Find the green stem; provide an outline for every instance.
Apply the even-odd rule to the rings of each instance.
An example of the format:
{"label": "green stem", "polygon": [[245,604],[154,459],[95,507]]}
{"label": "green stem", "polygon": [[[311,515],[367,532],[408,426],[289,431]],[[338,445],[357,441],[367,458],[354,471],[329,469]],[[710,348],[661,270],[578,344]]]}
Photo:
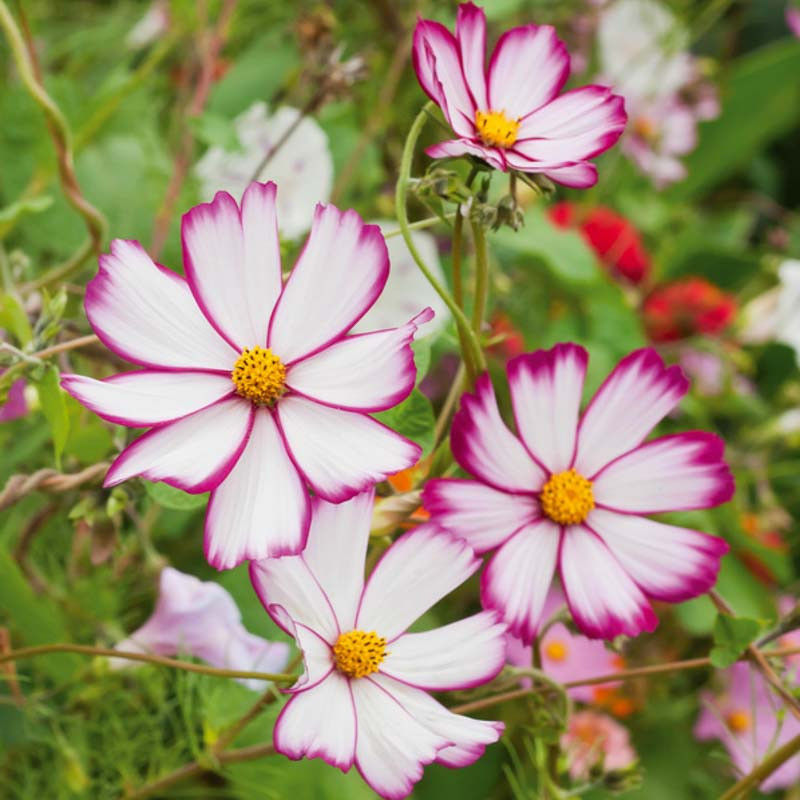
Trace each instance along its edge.
{"label": "green stem", "polygon": [[777,771],[783,764],[800,751],[800,734],[776,750],[760,764],[719,797],[719,800],[734,800],[755,788],[770,775]]}
{"label": "green stem", "polygon": [[[431,227],[443,221],[448,221],[455,218],[457,212],[451,212],[439,216],[435,216],[408,223],[408,230],[419,230]],[[392,238],[404,234],[400,227],[383,234],[384,239]]]}
{"label": "green stem", "polygon": [[448,307],[453,316],[464,345],[462,353],[470,383],[473,383],[479,371],[483,358],[479,343],[464,313],[447,290],[435,277],[419,253],[411,237],[407,211],[407,198],[411,167],[416,143],[428,117],[428,111],[432,106],[430,100],[418,114],[407,137],[402,156],[399,175],[396,187],[396,212],[402,235],[411,255],[426,278]]}
{"label": "green stem", "polygon": [[293,683],[299,676],[282,673],[266,673],[255,671],[224,669],[143,653],[120,651],[114,649],[66,643],[56,643],[17,649],[0,654],[0,664],[34,657],[45,654],[63,652],[99,656],[151,663],[172,668],[219,677],[233,678],[256,679],[279,683]]}
{"label": "green stem", "polygon": [[[472,328],[476,337],[480,337],[488,296],[489,272],[488,248],[485,230],[481,224],[473,221],[471,224],[475,248],[476,265],[475,290],[472,324]],[[481,351],[481,360],[483,356]]]}

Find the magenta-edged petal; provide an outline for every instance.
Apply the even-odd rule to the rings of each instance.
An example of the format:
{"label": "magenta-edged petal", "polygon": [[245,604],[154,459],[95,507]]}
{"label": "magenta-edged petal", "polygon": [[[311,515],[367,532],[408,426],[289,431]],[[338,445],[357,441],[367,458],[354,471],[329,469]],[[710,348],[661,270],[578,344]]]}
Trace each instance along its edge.
{"label": "magenta-edged petal", "polygon": [[290,454],[310,485],[327,501],[339,503],[383,480],[388,476],[413,465],[419,459],[421,448],[365,414],[332,408],[299,396],[287,396],[278,403],[278,416]]}
{"label": "magenta-edged petal", "polygon": [[497,613],[486,611],[444,626],[420,633],[406,633],[394,640],[380,669],[382,673],[416,687],[432,691],[469,689],[489,681],[499,673],[505,662],[506,648],[505,625],[500,623]]}
{"label": "magenta-edged petal", "polygon": [[457,13],[456,28],[456,38],[461,59],[461,63],[468,90],[473,98],[476,108],[486,110],[488,106],[486,79],[486,20],[484,11],[470,2],[459,4]]}
{"label": "magenta-edged petal", "polygon": [[566,93],[556,98],[524,119],[521,123],[513,150],[532,160],[572,162],[584,161],[603,152],[616,142],[625,128],[627,119],[622,96],[614,95],[609,88],[598,86],[587,86]]}
{"label": "magenta-edged petal", "polygon": [[364,780],[380,795],[388,800],[403,800],[412,790],[414,785],[422,776],[424,766],[434,761],[439,750],[448,745],[449,741],[420,722],[388,691],[371,678],[349,681],[356,712],[358,734],[356,744],[356,765]]}
{"label": "magenta-edged petal", "polygon": [[72,374],[62,375],[61,386],[78,401],[102,418],[114,423],[132,427],[147,427],[171,421],[195,412],[232,394],[234,387],[229,374],[191,371],[140,370],[116,375],[102,380]]}
{"label": "magenta-edged petal", "polygon": [[454,417],[451,433],[451,444],[453,455],[463,468],[481,480],[502,491],[525,493],[532,493],[539,490],[546,481],[547,475],[541,466],[537,464],[517,437],[507,428],[500,415],[493,387],[487,372],[477,379],[475,394],[463,394],[461,401],[461,407]]}
{"label": "magenta-edged petal", "polygon": [[303,550],[310,525],[310,502],[304,482],[287,453],[283,440],[272,415],[266,408],[255,410],[253,427],[247,444],[236,464],[223,482],[212,493],[206,516],[204,543],[206,557],[211,565],[219,569],[229,569],[246,560],[297,554]]}
{"label": "magenta-edged petal", "polygon": [[262,604],[277,625],[294,637],[294,626],[302,624],[333,646],[341,631],[335,612],[329,598],[312,573],[302,556],[284,556],[280,558],[270,558],[250,562],[250,576],[252,585]]}
{"label": "magenta-edged petal", "polygon": [[598,534],[623,568],[649,597],[665,602],[681,602],[707,592],[716,582],[722,556],[729,550],[728,544],[723,539],[690,529],[665,524],[634,515],[621,514],[597,508],[593,510],[585,524]]}
{"label": "magenta-edged petal", "polygon": [[211,326],[198,307],[185,280],[176,274],[155,264],[138,242],[116,239],[111,242],[111,253],[100,256],[98,273],[87,285],[85,300],[86,314],[95,332],[105,345],[126,360],[148,367],[231,370],[238,354]]}
{"label": "magenta-edged petal", "polygon": [[[0,407],[0,422],[9,422],[22,417],[28,413],[28,405],[25,396],[25,390],[26,382],[23,378],[13,382],[9,388],[6,400]],[[7,370],[0,369],[0,376]]]}
{"label": "magenta-edged petal", "polygon": [[678,403],[688,390],[689,383],[678,366],[666,367],[657,352],[651,348],[644,348],[633,352],[620,361],[598,390],[584,413],[579,426],[577,452],[574,466],[583,475],[591,477],[612,460],[640,444],[648,434]]}
{"label": "magenta-edged petal", "polygon": [[566,47],[558,37],[554,28],[549,25],[528,25],[509,30],[500,37],[491,56],[488,73],[488,97],[491,110],[504,112],[508,118],[522,118],[549,102],[559,93],[569,74],[570,60]]}
{"label": "magenta-edged petal", "polygon": [[320,683],[309,690],[296,693],[282,710],[275,724],[273,738],[276,751],[296,761],[302,758],[321,758],[329,764],[346,772],[353,764],[355,756],[356,734],[356,716],[348,680],[334,670]]}
{"label": "magenta-edged petal", "polygon": [[484,160],[491,166],[501,171],[506,171],[506,163],[504,155],[499,149],[485,146],[473,140],[463,139],[449,140],[427,147],[425,152],[429,156],[436,159],[451,158],[456,158],[466,155],[471,155]]}
{"label": "magenta-edged petal", "polygon": [[644,594],[597,535],[583,526],[571,526],[564,531],[559,559],[561,579],[569,609],[577,625],[585,635],[591,638],[611,639],[618,635],[636,636],[645,631],[652,632],[659,623]]}
{"label": "magenta-edged petal", "polygon": [[603,469],[593,481],[593,491],[596,504],[613,510],[637,514],[708,508],[728,501],[734,493],[734,480],[727,465],[723,459],[724,441],[714,434],[694,431],[655,439],[622,456]]}
{"label": "magenta-edged petal", "polygon": [[594,164],[587,162],[578,163],[556,168],[542,170],[543,174],[555,182],[571,188],[589,188],[593,186],[597,183],[598,177],[597,169]]}
{"label": "magenta-edged petal", "polygon": [[413,60],[416,72],[421,85],[431,99],[439,105],[454,131],[460,136],[471,136],[474,131],[475,105],[464,77],[458,46],[452,33],[439,23],[428,20],[420,20],[415,28],[413,40]]}
{"label": "magenta-edged petal", "polygon": [[419,326],[433,318],[433,311],[427,308],[402,327],[346,337],[313,355],[297,362],[290,367],[287,374],[287,385],[292,389],[318,402],[334,407],[360,411],[379,411],[395,406],[409,395],[415,384],[416,371],[411,343]]}
{"label": "magenta-edged petal", "polygon": [[423,495],[423,505],[430,513],[435,523],[451,531],[467,541],[479,555],[500,545],[522,527],[541,516],[539,504],[533,495],[511,494],[499,491],[477,481],[460,479],[437,479],[427,483]]}
{"label": "magenta-edged petal", "polygon": [[445,739],[453,743],[439,750],[435,761],[450,767],[465,767],[477,760],[484,752],[487,745],[496,742],[504,731],[504,723],[476,719],[456,714],[450,711],[425,692],[379,673],[371,677],[373,681],[384,688],[400,702],[418,721]]}
{"label": "magenta-edged petal", "polygon": [[266,343],[269,318],[281,290],[281,265],[275,201],[276,187],[274,183],[254,183],[243,192],[241,212],[233,196],[224,191],[218,192],[212,202],[197,205],[183,216],[181,230],[186,276],[198,304],[212,325],[238,350]]}
{"label": "magenta-edged petal", "polygon": [[550,350],[521,355],[509,361],[507,371],[516,425],[523,442],[536,459],[551,472],[560,472],[569,468],[573,459],[579,408],[581,400],[588,355],[584,348],[571,344],[559,344]]}
{"label": "magenta-edged petal", "polygon": [[557,560],[561,528],[549,519],[543,518],[521,529],[497,551],[482,574],[481,581],[481,599],[484,607],[498,611],[512,633],[526,643],[530,642],[538,632],[548,591],[552,582]]}
{"label": "magenta-edged petal", "polygon": [[382,291],[388,277],[389,261],[386,245],[378,226],[366,224],[353,209],[343,212],[331,205],[319,204],[316,209],[311,231],[273,312],[268,335],[269,348],[287,364],[318,351],[347,332],[370,308]]}
{"label": "magenta-edged petal", "polygon": [[252,404],[236,396],[213,404],[190,415],[151,430],[133,442],[114,461],[105,477],[104,486],[111,487],[137,475],[153,481],[162,481],[190,493],[201,493],[216,488],[226,477],[238,459],[248,440],[253,420]]}
{"label": "magenta-edged petal", "polygon": [[307,691],[324,681],[335,669],[335,663],[331,646],[321,633],[302,623],[294,621],[283,606],[272,605],[267,610],[279,626],[290,634],[293,638],[302,655],[304,671],[291,688],[284,691],[291,693]]}
{"label": "magenta-edged petal", "polygon": [[303,558],[330,600],[342,630],[347,631],[354,627],[356,614],[364,583],[364,567],[371,524],[374,500],[374,490],[370,489],[343,503],[331,504],[318,497],[313,499],[312,523],[306,548],[303,552]]}
{"label": "magenta-edged petal", "polygon": [[372,572],[366,585],[357,616],[357,627],[366,630],[375,630],[390,642],[402,633],[428,609],[462,583],[479,568],[480,562],[470,547],[464,541],[428,523],[402,535],[382,557]]}

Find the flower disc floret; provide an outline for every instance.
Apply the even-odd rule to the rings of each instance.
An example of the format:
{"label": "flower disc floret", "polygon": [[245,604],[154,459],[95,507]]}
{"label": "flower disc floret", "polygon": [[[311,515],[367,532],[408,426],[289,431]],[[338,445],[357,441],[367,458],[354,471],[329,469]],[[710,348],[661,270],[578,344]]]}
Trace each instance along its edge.
{"label": "flower disc floret", "polygon": [[251,348],[245,348],[237,360],[231,373],[231,378],[236,388],[237,394],[250,400],[257,405],[270,405],[282,396],[285,391],[286,369],[280,358],[269,349],[256,346]]}
{"label": "flower disc floret", "polygon": [[554,640],[547,643],[544,648],[545,653],[549,659],[560,662],[565,660],[569,654],[569,650],[567,644],[560,640]]}
{"label": "flower disc floret", "polygon": [[575,525],[583,522],[595,505],[592,487],[592,483],[572,468],[552,475],[541,491],[540,501],[542,509],[547,517],[562,525]]}
{"label": "flower disc floret", "polygon": [[386,648],[386,639],[380,636],[374,631],[351,630],[339,636],[333,647],[333,653],[336,666],[338,671],[351,678],[362,678],[376,672],[387,655]]}
{"label": "flower disc floret", "polygon": [[502,111],[487,111],[475,110],[475,122],[480,137],[485,145],[503,148],[509,148],[513,146],[517,139],[520,124],[519,120],[510,118]]}

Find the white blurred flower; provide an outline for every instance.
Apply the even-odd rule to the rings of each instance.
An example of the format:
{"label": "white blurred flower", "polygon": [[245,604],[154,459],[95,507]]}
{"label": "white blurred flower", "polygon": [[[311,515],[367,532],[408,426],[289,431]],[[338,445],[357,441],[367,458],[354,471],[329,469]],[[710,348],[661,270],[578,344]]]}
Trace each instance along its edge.
{"label": "white blurred flower", "polygon": [[140,49],[157,40],[168,30],[169,24],[168,0],[154,0],[146,12],[135,26],[130,30],[125,39],[126,45],[132,49]]}
{"label": "white blurred flower", "polygon": [[281,234],[288,238],[297,238],[310,228],[316,202],[328,201],[332,189],[334,168],[326,134],[313,118],[304,117],[257,176],[255,172],[267,153],[279,142],[288,129],[296,123],[301,111],[291,107],[282,107],[270,114],[266,104],[259,101],[238,116],[233,122],[240,147],[238,151],[228,151],[219,146],[211,147],[195,165],[195,173],[200,181],[203,198],[209,200],[221,189],[239,198],[252,180],[273,181],[278,185],[277,208]]}
{"label": "white blurred flower", "polygon": [[742,316],[744,323],[741,337],[744,342],[756,344],[772,341],[781,342],[793,348],[800,365],[800,260],[785,260],[778,269],[779,285],[755,298],[743,309]]}
{"label": "white blurred flower", "polygon": [[[445,327],[450,318],[450,313],[444,302],[432,287],[420,270],[400,234],[386,239],[390,262],[389,278],[381,295],[372,307],[353,329],[355,333],[396,327],[405,324],[409,317],[407,309],[418,311],[420,305],[430,307],[436,314],[426,329],[426,335],[435,335]],[[439,282],[446,285],[435,239],[431,234],[423,231],[411,231],[412,239],[421,256]],[[397,230],[397,221],[381,220],[375,222],[384,234]]]}

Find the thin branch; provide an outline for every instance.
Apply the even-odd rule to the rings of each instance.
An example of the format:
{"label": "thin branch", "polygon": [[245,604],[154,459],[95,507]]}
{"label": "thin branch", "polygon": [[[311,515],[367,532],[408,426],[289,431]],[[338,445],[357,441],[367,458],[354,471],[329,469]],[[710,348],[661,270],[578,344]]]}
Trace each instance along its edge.
{"label": "thin branch", "polygon": [[61,473],[53,469],[42,469],[29,475],[23,474],[11,475],[0,493],[0,512],[18,501],[24,496],[34,491],[63,492],[76,488],[84,483],[93,482],[105,474],[109,466],[109,462],[98,462],[77,473]]}
{"label": "thin branch", "polygon": [[800,734],[784,744],[724,793],[718,800],[734,800],[755,788],[770,775],[777,771],[783,764],[800,751]]}
{"label": "thin branch", "polygon": [[42,359],[64,352],[100,342],[100,338],[93,334],[90,334],[53,345],[32,354],[32,357]]}

